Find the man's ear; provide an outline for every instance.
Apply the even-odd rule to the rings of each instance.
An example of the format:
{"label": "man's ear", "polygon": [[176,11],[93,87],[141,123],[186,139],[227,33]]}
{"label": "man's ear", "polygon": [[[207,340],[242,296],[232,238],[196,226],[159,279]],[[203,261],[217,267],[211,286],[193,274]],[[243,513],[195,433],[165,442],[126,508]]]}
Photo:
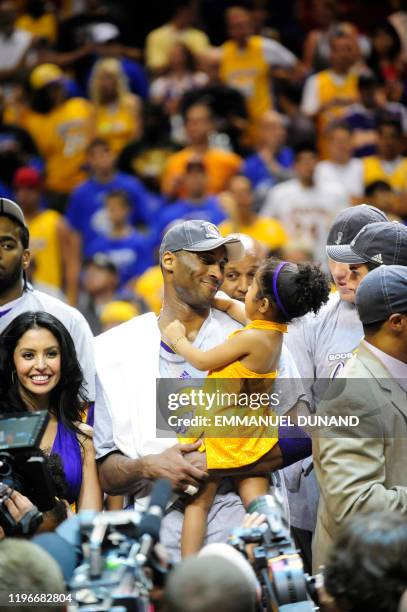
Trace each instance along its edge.
{"label": "man's ear", "polygon": [[268,310],[270,306],[270,302],[268,298],[267,297],[263,297],[261,301],[259,307],[259,311],[263,314],[265,314]]}
{"label": "man's ear", "polygon": [[28,268],[29,268],[31,255],[29,249],[24,249],[22,259],[22,267],[25,272]]}
{"label": "man's ear", "polygon": [[402,314],[395,313],[390,316],[388,321],[392,330],[396,332],[400,332],[404,329],[403,328],[407,326],[407,318],[406,316]]}
{"label": "man's ear", "polygon": [[176,257],[174,253],[168,251],[167,250],[162,257],[161,264],[163,269],[167,272],[172,273],[174,270],[176,263]]}

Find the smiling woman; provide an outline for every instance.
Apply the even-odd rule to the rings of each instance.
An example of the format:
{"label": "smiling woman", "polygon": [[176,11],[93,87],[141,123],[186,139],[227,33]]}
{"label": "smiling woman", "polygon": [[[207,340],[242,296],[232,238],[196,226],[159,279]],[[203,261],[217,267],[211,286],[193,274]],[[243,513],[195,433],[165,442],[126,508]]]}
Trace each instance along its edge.
{"label": "smiling woman", "polygon": [[41,442],[41,449],[48,454],[56,453],[60,455],[63,464],[68,487],[68,501],[76,504],[77,509],[101,510],[101,493],[97,475],[90,427],[81,424],[86,405],[86,398],[82,375],[71,336],[59,320],[46,312],[28,312],[20,315],[4,330],[0,337],[0,413],[46,410],[50,413],[50,420]]}

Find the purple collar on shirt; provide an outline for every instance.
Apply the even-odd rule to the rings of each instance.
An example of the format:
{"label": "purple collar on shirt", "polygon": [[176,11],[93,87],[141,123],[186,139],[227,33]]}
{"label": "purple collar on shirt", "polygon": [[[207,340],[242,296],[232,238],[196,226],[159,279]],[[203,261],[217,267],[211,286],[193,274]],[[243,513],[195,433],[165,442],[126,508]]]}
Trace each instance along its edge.
{"label": "purple collar on shirt", "polygon": [[4,311],[0,311],[0,318],[4,316],[9,313],[12,309],[13,308],[10,308]]}
{"label": "purple collar on shirt", "polygon": [[161,347],[169,353],[174,354],[176,354],[169,346],[162,341],[161,342]]}

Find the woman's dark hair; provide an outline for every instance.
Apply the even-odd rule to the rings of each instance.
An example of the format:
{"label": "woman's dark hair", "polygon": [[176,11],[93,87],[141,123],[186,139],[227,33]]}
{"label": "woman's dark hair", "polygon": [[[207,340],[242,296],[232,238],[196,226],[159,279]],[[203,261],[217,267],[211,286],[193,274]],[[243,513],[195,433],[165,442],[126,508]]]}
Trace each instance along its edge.
{"label": "woman's dark hair", "polygon": [[392,43],[387,55],[388,60],[393,60],[397,58],[401,51],[402,47],[401,40],[399,35],[395,27],[388,21],[384,20],[374,28],[371,38],[373,41],[372,60],[378,61],[377,52],[374,46],[374,36],[380,32],[384,32],[392,39]]}
{"label": "woman's dark hair", "polygon": [[289,322],[294,318],[303,316],[312,310],[315,314],[328,299],[330,290],[327,278],[317,265],[297,264],[285,262],[278,272],[279,267],[283,262],[275,258],[269,258],[260,266],[256,277],[259,285],[258,300],[266,297],[273,302],[279,312],[279,318],[281,322]]}
{"label": "woman's dark hair", "polygon": [[[371,37],[372,41],[377,33],[384,32],[391,37],[392,43],[386,55],[386,59],[393,62],[400,55],[402,47],[401,40],[395,28],[389,21],[385,20],[375,27]],[[380,63],[382,59],[374,45],[374,40],[373,43],[371,53],[367,61],[368,66],[372,70],[381,84],[385,80],[382,72]]]}
{"label": "woman's dark hair", "polygon": [[196,71],[197,67],[196,60],[194,55],[188,47],[184,43],[178,42],[178,47],[179,45],[182,49],[184,56],[185,66],[187,70],[187,71],[192,73]]}
{"label": "woman's dark hair", "polygon": [[61,360],[61,376],[58,383],[51,393],[50,404],[51,411],[66,428],[78,434],[83,434],[77,425],[82,419],[87,398],[83,383],[84,381],[82,371],[78,361],[73,340],[65,327],[59,320],[49,313],[39,311],[23,313],[14,319],[0,335],[0,413],[21,412],[27,411],[27,407],[21,396],[14,365],[14,351],[19,340],[28,330],[45,328],[52,333],[59,343]]}
{"label": "woman's dark hair", "polygon": [[400,599],[406,588],[407,580],[407,520],[402,514],[390,512],[376,512],[376,513],[356,515],[345,523],[331,551],[324,573],[324,581],[326,590],[334,599],[337,606],[344,612],[397,612]]}
{"label": "woman's dark hair", "polygon": [[63,84],[59,82],[55,82],[44,86],[39,89],[36,89],[31,92],[31,101],[30,105],[32,110],[40,114],[47,114],[51,112],[55,105],[55,99],[58,92],[62,87],[63,89]]}

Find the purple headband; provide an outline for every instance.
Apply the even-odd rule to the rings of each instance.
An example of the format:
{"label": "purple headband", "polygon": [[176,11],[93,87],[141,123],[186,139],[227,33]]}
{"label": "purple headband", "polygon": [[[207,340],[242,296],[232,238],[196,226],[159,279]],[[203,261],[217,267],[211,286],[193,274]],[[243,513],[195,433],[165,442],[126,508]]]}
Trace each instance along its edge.
{"label": "purple headband", "polygon": [[289,318],[290,320],[290,316],[284,307],[279,296],[277,286],[277,282],[279,274],[281,270],[285,265],[290,263],[286,261],[282,261],[277,267],[274,272],[272,281],[273,291],[274,296],[278,307],[288,320]]}

